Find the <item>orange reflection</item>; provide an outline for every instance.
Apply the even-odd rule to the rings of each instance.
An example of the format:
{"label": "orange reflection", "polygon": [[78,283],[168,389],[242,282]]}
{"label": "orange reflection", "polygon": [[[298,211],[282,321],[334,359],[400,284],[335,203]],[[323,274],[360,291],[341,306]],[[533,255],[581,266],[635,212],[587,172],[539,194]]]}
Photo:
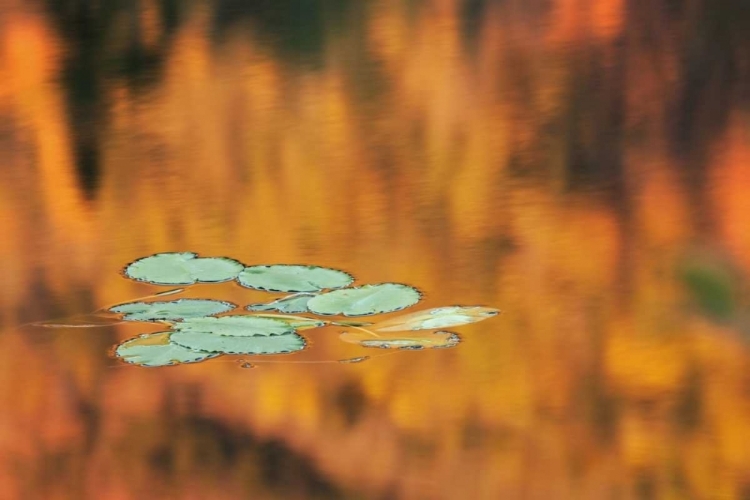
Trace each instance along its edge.
{"label": "orange reflection", "polygon": [[[10,132],[0,155],[0,272],[6,281],[0,295],[6,325],[80,312],[147,294],[150,287],[123,279],[116,271],[137,257],[160,251],[186,250],[235,257],[247,263],[312,263],[350,270],[361,282],[405,281],[426,291],[425,308],[460,303],[495,306],[507,312],[497,320],[459,329],[465,342],[456,349],[399,354],[354,365],[269,365],[250,371],[220,360],[165,370],[114,367],[105,355],[112,343],[148,329],[134,324],[90,331],[6,329],[0,345],[0,481],[8,498],[315,498],[650,498],[742,498],[750,473],[750,404],[746,395],[747,349],[739,339],[743,319],[719,325],[690,310],[677,270],[684,255],[698,243],[728,257],[749,273],[746,197],[747,124],[738,110],[706,149],[706,184],[690,191],[680,158],[670,150],[664,101],[672,95],[680,53],[667,45],[661,51],[635,40],[620,54],[620,37],[629,37],[623,1],[557,0],[542,19],[515,2],[489,3],[469,44],[463,32],[460,1],[405,2],[383,0],[362,8],[365,31],[345,30],[326,44],[323,67],[310,69],[287,62],[248,26],[228,32],[221,43],[211,41],[209,3],[188,13],[173,38],[158,84],[139,92],[115,79],[106,87],[109,117],[102,135],[102,177],[95,199],[88,201],[77,179],[63,95],[57,82],[65,50],[43,13],[5,1],[0,36],[0,113]],[[356,355],[331,328],[310,336],[316,353],[335,360]],[[151,1],[141,11],[144,45],[156,45],[162,29]],[[251,291],[221,285],[221,297],[244,304],[258,301]],[[715,223],[715,234],[705,236],[695,214]],[[613,178],[595,178],[608,167]]]}

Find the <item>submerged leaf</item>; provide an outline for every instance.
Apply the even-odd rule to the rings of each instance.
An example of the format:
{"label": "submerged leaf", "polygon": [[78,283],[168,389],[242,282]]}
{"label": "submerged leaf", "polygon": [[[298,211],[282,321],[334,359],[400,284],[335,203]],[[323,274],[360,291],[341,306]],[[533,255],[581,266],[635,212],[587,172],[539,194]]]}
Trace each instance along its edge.
{"label": "submerged leaf", "polygon": [[197,282],[214,283],[229,281],[236,278],[244,266],[238,261],[224,257],[198,257],[196,253],[190,252],[180,252],[178,253],[161,253],[138,259],[127,266],[124,271],[125,275],[132,279],[160,285],[190,285]]}
{"label": "submerged leaf", "polygon": [[344,364],[349,364],[360,363],[370,359],[370,356],[359,356],[361,357],[356,357],[344,359],[339,359],[338,362]]}
{"label": "submerged leaf", "polygon": [[283,322],[296,330],[304,330],[322,327],[327,325],[327,322],[315,319],[298,316],[287,316],[271,314],[259,314],[252,317],[271,318]]}
{"label": "submerged leaf", "polygon": [[396,317],[380,322],[368,327],[372,331],[388,332],[435,329],[457,326],[477,322],[496,316],[501,311],[493,308],[477,306],[450,306],[416,312]]}
{"label": "submerged leaf", "polygon": [[341,288],[347,286],[353,281],[353,277],[346,273],[335,269],[315,266],[289,265],[262,265],[246,267],[239,275],[237,279],[240,285],[250,288],[268,291],[291,292],[314,292],[325,289]]}
{"label": "submerged leaf", "polygon": [[237,305],[227,302],[209,299],[179,299],[174,301],[152,302],[137,302],[122,304],[110,308],[109,311],[124,315],[123,319],[127,321],[157,321],[164,320],[171,321],[210,316],[233,310]]}
{"label": "submerged leaf", "polygon": [[133,364],[150,367],[167,366],[185,363],[193,363],[216,357],[218,353],[206,352],[199,352],[170,342],[170,332],[160,332],[158,333],[148,334],[125,341],[117,347],[115,354],[124,361]]}
{"label": "submerged leaf", "polygon": [[189,318],[172,326],[175,331],[182,332],[209,334],[220,336],[245,337],[268,336],[276,336],[294,333],[295,329],[287,323],[277,319],[248,316],[232,315],[216,318],[211,317],[197,318]]}
{"label": "submerged leaf", "polygon": [[367,285],[324,293],[311,298],[308,304],[309,310],[314,313],[324,315],[334,315],[357,316],[371,315],[396,311],[412,306],[420,300],[421,296],[418,290],[407,285],[392,283]]}
{"label": "submerged leaf", "polygon": [[268,303],[258,304],[253,304],[246,306],[246,309],[250,311],[277,311],[287,313],[300,313],[308,311],[307,304],[310,299],[315,296],[315,294],[309,293],[299,293],[291,296],[284,297]]}
{"label": "submerged leaf", "polygon": [[460,343],[460,337],[456,334],[452,332],[443,331],[431,333],[411,334],[401,334],[397,336],[382,336],[364,331],[348,331],[340,334],[340,339],[346,342],[358,344],[364,347],[383,348],[391,349],[396,348],[447,348],[454,347]]}
{"label": "submerged leaf", "polygon": [[235,354],[286,354],[304,349],[306,344],[304,338],[294,333],[274,336],[234,336],[220,335],[198,331],[177,331],[171,335],[170,342],[191,349],[218,353]]}
{"label": "submerged leaf", "polygon": [[31,323],[32,326],[51,328],[91,328],[111,326],[123,322],[120,318],[101,316],[94,314],[84,314],[61,319],[40,321]]}

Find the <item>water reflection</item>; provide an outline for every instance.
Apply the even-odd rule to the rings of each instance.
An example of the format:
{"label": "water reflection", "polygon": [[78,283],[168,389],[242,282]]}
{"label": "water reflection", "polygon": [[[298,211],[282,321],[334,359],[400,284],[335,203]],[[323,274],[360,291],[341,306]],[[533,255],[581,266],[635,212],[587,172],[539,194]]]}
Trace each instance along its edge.
{"label": "water reflection", "polygon": [[[230,2],[1,2],[0,7],[0,264],[0,312],[5,327],[0,345],[0,481],[8,498],[316,498],[742,498],[748,494],[750,417],[747,395],[746,275],[750,270],[748,121],[750,20],[745,3],[733,0],[691,2],[382,0],[340,8],[324,0],[248,7]],[[112,368],[105,355],[110,345],[145,332],[135,325],[71,330],[17,330],[11,325],[81,313],[150,293],[113,273],[124,263],[154,252],[187,250],[234,255],[248,263],[296,262],[349,269],[365,282],[417,282],[427,293],[426,308],[460,302],[496,305],[508,313],[499,321],[467,326],[460,349],[400,353],[359,364],[270,364],[257,371],[218,361],[158,371]],[[316,347],[334,359],[358,357],[332,333],[315,337]],[[228,289],[220,300],[236,301]]]}

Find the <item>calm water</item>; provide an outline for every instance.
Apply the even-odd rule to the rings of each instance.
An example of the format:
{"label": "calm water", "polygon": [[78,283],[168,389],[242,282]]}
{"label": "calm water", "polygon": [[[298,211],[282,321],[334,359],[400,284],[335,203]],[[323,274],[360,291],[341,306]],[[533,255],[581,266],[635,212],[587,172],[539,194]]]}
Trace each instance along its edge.
{"label": "calm water", "polygon": [[[750,307],[746,280],[750,265],[750,9],[744,0],[400,0],[346,1],[0,0],[0,442],[0,499],[564,499],[749,499],[750,489]],[[83,313],[161,290],[125,279],[118,272],[132,259],[167,250],[236,257],[246,263],[306,263],[348,269],[363,283],[394,281],[417,285],[425,294],[424,307],[474,303],[501,308],[503,316],[457,329],[465,341],[455,349],[402,352],[357,364],[280,363],[243,370],[235,357],[155,370],[123,365],[110,358],[113,344],[159,326],[135,324],[86,329],[17,327],[25,323]],[[311,349],[287,360],[334,360],[374,352],[340,342],[336,328],[310,333]],[[186,296],[216,296],[244,304],[259,300],[257,293],[230,284],[192,287]]]}

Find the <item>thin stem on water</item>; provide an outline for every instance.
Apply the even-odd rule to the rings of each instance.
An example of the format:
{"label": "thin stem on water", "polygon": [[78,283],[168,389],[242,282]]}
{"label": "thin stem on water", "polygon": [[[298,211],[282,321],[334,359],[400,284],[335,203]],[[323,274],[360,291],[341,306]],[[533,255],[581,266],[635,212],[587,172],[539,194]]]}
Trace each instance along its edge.
{"label": "thin stem on water", "polygon": [[377,338],[382,338],[381,336],[374,332],[365,328],[359,326],[342,324],[339,326],[343,326],[359,330]]}
{"label": "thin stem on water", "polygon": [[288,314],[276,314],[268,313],[270,314],[263,313],[261,314],[252,314],[252,316],[260,317],[273,318],[290,319],[304,321],[323,321],[326,325],[331,324],[331,322],[307,317],[299,316]]}

